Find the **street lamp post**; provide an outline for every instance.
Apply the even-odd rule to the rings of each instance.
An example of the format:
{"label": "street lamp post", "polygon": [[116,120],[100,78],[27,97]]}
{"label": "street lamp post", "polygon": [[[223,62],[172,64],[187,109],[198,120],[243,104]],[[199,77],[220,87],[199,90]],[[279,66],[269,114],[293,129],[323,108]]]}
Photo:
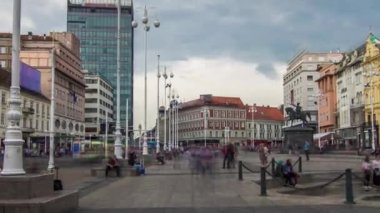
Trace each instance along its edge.
{"label": "street lamp post", "polygon": [[121,26],[121,0],[118,0],[117,5],[117,12],[118,10],[117,17],[117,70],[116,74],[117,78],[117,108],[116,117],[117,115],[116,122],[115,140],[114,147],[114,153],[117,159],[122,159],[122,151],[123,153],[121,139],[120,112],[120,63],[120,55],[121,57],[120,50],[120,40],[121,34],[120,30]]}
{"label": "street lamp post", "polygon": [[169,91],[171,88],[171,83],[167,83],[167,81],[168,77],[172,78],[174,77],[174,74],[172,73],[168,76],[166,70],[166,65],[164,68],[163,78],[164,76],[164,150],[168,150],[167,133],[166,129],[167,127],[167,120],[166,103],[166,88],[169,88]]}
{"label": "street lamp post", "polygon": [[318,125],[317,123],[318,133],[318,148],[321,149],[321,134],[320,136],[321,130],[320,118],[321,116],[320,109],[321,103],[320,105],[321,99],[323,96],[323,95],[320,91],[318,94],[313,97],[316,97],[318,99],[317,102],[317,107],[318,117],[317,121]]}
{"label": "street lamp post", "polygon": [[126,99],[126,120],[125,135],[126,139],[125,137],[125,158],[127,161],[128,157],[129,141],[129,121],[128,123],[129,119],[129,99]]}
{"label": "street lamp post", "polygon": [[175,119],[176,121],[175,132],[176,140],[175,138],[176,143],[176,147],[178,150],[179,146],[179,136],[178,138],[179,134],[178,135],[179,131],[178,129],[179,125],[179,119],[178,121],[179,115],[178,117],[179,110],[178,99],[179,101],[179,96],[177,93],[176,100],[177,98],[176,105],[176,115]]}
{"label": "street lamp post", "polygon": [[159,101],[159,86],[161,74],[160,73],[160,55],[157,55],[158,62],[157,67],[157,116],[156,133],[156,153],[159,153],[160,151],[159,133],[160,131],[160,118]]}
{"label": "street lamp post", "polygon": [[172,149],[172,143],[171,124],[171,122],[172,124],[171,119],[172,103],[170,99],[172,90],[171,91],[171,86],[170,84],[169,91],[168,99],[169,101],[169,106],[168,110],[169,116],[168,120],[169,122],[168,128],[169,128],[168,134],[169,132],[169,141],[168,145],[169,145],[168,147],[170,152]]}
{"label": "street lamp post", "polygon": [[253,150],[255,147],[254,141],[255,137],[254,134],[255,130],[254,121],[254,113],[258,111],[257,110],[255,106],[257,105],[253,104],[249,111],[250,112],[252,113],[252,120],[251,135],[252,133],[251,137],[253,139],[251,139],[253,144],[252,145]]}
{"label": "street lamp post", "polygon": [[1,172],[2,175],[21,175],[25,174],[23,166],[23,156],[22,148],[24,141],[22,138],[22,134],[21,129],[19,125],[22,114],[20,108],[21,103],[20,90],[20,60],[19,56],[20,52],[20,31],[21,9],[21,0],[14,0],[13,5],[13,23],[12,46],[12,65],[11,82],[9,104],[9,109],[6,114],[8,122],[4,140],[5,150],[3,164],[3,169]]}
{"label": "street lamp post", "polygon": [[207,108],[204,108],[203,112],[204,120],[204,145],[206,148],[207,144]]}
{"label": "street lamp post", "polygon": [[[149,21],[148,16],[148,12],[146,6],[145,6],[144,10],[144,14],[142,18],[142,23],[144,24],[145,38],[145,63],[144,82],[144,129],[144,136],[143,151],[143,155],[147,155],[148,154],[147,145],[147,100],[147,34],[150,29]],[[160,22],[157,20],[155,20],[153,24],[157,29],[160,25]],[[135,28],[139,25],[137,23],[136,21],[132,21],[132,27]]]}

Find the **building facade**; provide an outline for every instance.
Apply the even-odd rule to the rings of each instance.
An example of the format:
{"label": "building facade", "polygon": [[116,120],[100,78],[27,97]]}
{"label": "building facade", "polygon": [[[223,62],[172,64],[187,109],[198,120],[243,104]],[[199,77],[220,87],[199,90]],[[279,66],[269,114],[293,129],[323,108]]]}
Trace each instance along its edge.
{"label": "building facade", "polygon": [[2,68],[4,70],[11,71],[11,63],[12,41],[12,35],[9,33],[0,33],[0,68]]}
{"label": "building facade", "polygon": [[279,108],[267,106],[258,106],[254,104],[253,106],[246,106],[246,129],[247,141],[251,143],[255,140],[255,145],[263,142],[276,144],[282,142],[282,128],[284,121],[283,112]]}
{"label": "building facade", "polygon": [[86,136],[96,137],[99,136],[101,129],[101,124],[106,122],[106,116],[108,113],[108,122],[113,122],[113,88],[111,84],[99,75],[95,74],[91,74],[86,71],[85,72],[86,91],[85,96],[85,122],[86,126],[85,128]]}
{"label": "building facade", "polygon": [[[374,143],[375,148],[379,148],[379,130],[380,108],[380,77],[379,79],[380,71],[380,41],[374,34],[370,33],[366,42],[366,48],[363,63],[364,70],[366,74],[368,74],[365,78],[366,87],[364,87],[365,101],[365,105],[364,109],[365,119],[366,124],[363,128],[364,139],[363,142],[365,147],[369,148],[369,147],[373,148],[372,145],[372,137],[374,137]],[[372,114],[372,107],[373,109],[373,126],[371,116]]]}
{"label": "building facade", "polygon": [[336,127],[336,77],[335,79],[336,65],[334,64],[319,65],[317,69],[320,73],[320,77],[315,81],[318,83],[318,87],[320,94],[317,105],[318,105],[319,121],[318,125],[319,129],[319,132],[334,132]]}
{"label": "building facade", "polygon": [[[41,72],[41,92],[46,98],[51,99],[52,83],[52,67],[54,64],[55,84],[54,82],[55,92],[55,131],[61,142],[67,142],[73,139],[73,137],[80,137],[84,136],[84,108],[85,88],[84,75],[81,70],[81,62],[79,56],[79,40],[71,33],[52,33],[49,35],[21,35],[21,42],[22,45],[20,55],[21,61],[37,69]],[[54,53],[54,61],[52,61],[52,53]]]}
{"label": "building facade", "polygon": [[[317,128],[317,104],[318,85],[315,81],[320,77],[320,73],[317,70],[317,66],[320,65],[327,64],[340,61],[343,56],[339,53],[311,53],[304,51],[302,51],[293,58],[288,64],[287,70],[283,77],[284,104],[284,108],[295,106],[298,102],[304,111],[310,112],[311,116],[311,120],[309,123],[310,127]],[[293,125],[301,125],[301,122],[293,122]],[[289,124],[285,123],[285,127]]]}
{"label": "building facade", "polygon": [[[67,31],[74,33],[80,40],[80,54],[82,62],[82,68],[94,74],[99,74],[112,84],[114,100],[114,111],[113,115],[116,116],[116,105],[117,80],[116,76],[117,68],[117,14],[116,1],[112,0],[68,0],[67,17]],[[131,0],[121,0],[121,43],[120,98],[120,116],[121,126],[125,127],[126,109],[126,100],[128,99],[129,118],[128,123],[131,128],[133,125],[133,29],[131,25],[133,18],[133,9]]]}
{"label": "building facade", "polygon": [[199,99],[186,102],[179,105],[178,119],[179,141],[184,144],[204,144],[205,139],[208,144],[214,143],[219,144],[228,143],[226,142],[237,143],[244,142],[246,139],[246,109],[240,98],[234,97],[223,97],[208,95],[201,95]]}
{"label": "building facade", "polygon": [[345,53],[343,59],[337,64],[336,77],[336,83],[337,111],[336,115],[337,125],[336,133],[340,136],[340,144],[344,144],[346,148],[358,148],[363,141],[362,126],[364,122],[364,115],[363,111],[364,107],[364,97],[363,68],[362,64],[366,46],[362,45],[353,51]]}
{"label": "building facade", "polygon": [[[50,100],[45,97],[41,94],[33,90],[22,83],[21,84],[21,103],[22,117],[20,121],[20,125],[22,133],[22,136],[25,142],[25,146],[30,148],[34,148],[40,150],[44,148],[46,142],[46,137],[48,136],[49,126],[50,110],[49,112],[50,104]],[[5,138],[5,134],[7,123],[6,114],[9,107],[8,100],[10,95],[11,77],[11,73],[5,70],[0,68],[0,138],[1,144]],[[21,77],[23,74],[21,72]]]}

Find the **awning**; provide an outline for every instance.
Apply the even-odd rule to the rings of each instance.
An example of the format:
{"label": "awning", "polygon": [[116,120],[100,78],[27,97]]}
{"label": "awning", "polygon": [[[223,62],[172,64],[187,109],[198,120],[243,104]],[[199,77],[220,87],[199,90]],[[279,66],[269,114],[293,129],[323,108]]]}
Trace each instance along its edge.
{"label": "awning", "polygon": [[313,135],[313,140],[331,140],[332,138],[335,139],[340,139],[341,137],[334,132],[326,132],[322,133],[318,133]]}

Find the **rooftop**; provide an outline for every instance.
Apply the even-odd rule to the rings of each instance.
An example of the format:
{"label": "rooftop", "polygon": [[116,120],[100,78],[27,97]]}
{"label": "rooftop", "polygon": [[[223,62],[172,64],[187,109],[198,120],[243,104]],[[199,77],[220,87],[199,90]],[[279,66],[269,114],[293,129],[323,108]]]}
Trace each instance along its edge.
{"label": "rooftop", "polygon": [[220,96],[204,95],[200,95],[200,98],[191,101],[185,102],[181,104],[181,109],[187,109],[208,106],[226,107],[235,108],[239,108],[244,109],[245,107],[243,103],[239,97],[224,97]]}
{"label": "rooftop", "polygon": [[[276,108],[277,107],[263,106],[259,106],[255,105],[255,108],[256,110],[253,116],[253,119],[256,120],[276,121],[280,121],[280,122],[284,121],[284,117],[283,114],[280,109]],[[247,120],[252,120],[252,114],[251,110],[252,106],[247,105],[245,106],[247,113]]]}

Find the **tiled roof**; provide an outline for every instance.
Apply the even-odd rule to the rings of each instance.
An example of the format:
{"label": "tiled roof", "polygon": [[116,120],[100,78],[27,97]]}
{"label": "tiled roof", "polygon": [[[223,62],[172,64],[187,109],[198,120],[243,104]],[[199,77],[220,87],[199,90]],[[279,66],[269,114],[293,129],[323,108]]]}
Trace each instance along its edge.
{"label": "tiled roof", "polygon": [[[256,107],[256,111],[254,114],[254,120],[258,120],[277,121],[284,121],[284,117],[283,114],[280,109],[276,108],[277,107],[263,106],[257,106],[256,104],[255,109]],[[246,106],[247,116],[247,120],[252,120],[252,112],[250,112],[250,109],[253,107],[248,105]]]}
{"label": "tiled roof", "polygon": [[205,106],[213,106],[226,107],[239,108],[244,109],[245,107],[243,103],[239,97],[225,97],[219,96],[205,95],[201,95],[199,99],[192,100],[181,104],[181,109],[187,109]]}

